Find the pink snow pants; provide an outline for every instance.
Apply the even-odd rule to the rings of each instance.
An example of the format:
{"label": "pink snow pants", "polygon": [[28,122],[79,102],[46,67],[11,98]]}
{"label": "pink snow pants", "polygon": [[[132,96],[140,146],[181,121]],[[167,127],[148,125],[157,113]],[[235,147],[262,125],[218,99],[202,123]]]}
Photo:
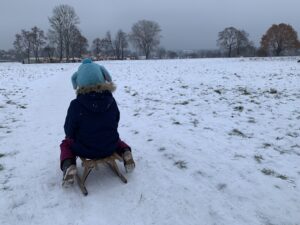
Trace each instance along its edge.
{"label": "pink snow pants", "polygon": [[[71,146],[74,141],[71,139],[67,138],[63,140],[60,146],[61,151],[60,158],[60,164],[62,169],[62,162],[67,159],[72,159],[76,160],[76,156],[71,150]],[[120,139],[119,138],[117,145],[117,147],[116,152],[121,155],[122,155],[123,151],[125,148],[129,148],[130,150],[130,146],[129,146],[124,142]]]}

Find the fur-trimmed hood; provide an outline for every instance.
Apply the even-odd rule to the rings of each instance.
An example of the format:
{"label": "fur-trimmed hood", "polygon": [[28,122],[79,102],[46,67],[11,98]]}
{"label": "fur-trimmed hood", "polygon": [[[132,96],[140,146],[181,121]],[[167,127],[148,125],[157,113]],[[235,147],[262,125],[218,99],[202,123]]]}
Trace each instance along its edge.
{"label": "fur-trimmed hood", "polygon": [[116,89],[116,87],[114,83],[112,82],[105,82],[107,83],[103,83],[95,85],[85,87],[81,87],[77,89],[76,93],[78,94],[76,95],[83,94],[88,94],[93,92],[100,93],[105,91],[114,92]]}
{"label": "fur-trimmed hood", "polygon": [[112,95],[112,92],[116,89],[115,85],[111,82],[107,83],[98,84],[93,86],[82,87],[78,89],[77,90],[77,96],[76,100],[89,111],[92,112],[97,113],[101,113],[107,111],[115,101]]}

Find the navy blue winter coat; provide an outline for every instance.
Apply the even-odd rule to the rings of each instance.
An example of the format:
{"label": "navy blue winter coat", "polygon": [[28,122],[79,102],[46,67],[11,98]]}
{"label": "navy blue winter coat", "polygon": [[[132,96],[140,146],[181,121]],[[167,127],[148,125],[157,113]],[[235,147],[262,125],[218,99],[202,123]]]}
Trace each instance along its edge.
{"label": "navy blue winter coat", "polygon": [[66,118],[64,128],[66,137],[73,139],[74,141],[71,147],[72,152],[76,155],[92,159],[106,157],[112,154],[116,150],[119,137],[118,131],[117,131],[120,114],[118,107],[115,100],[110,91],[104,91],[102,92],[92,92],[84,94],[78,94],[76,99],[71,101]]}

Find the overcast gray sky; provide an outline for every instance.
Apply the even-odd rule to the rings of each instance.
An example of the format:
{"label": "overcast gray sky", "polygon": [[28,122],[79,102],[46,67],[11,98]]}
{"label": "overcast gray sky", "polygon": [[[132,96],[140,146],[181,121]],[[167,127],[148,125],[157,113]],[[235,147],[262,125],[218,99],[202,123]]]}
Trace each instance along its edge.
{"label": "overcast gray sky", "polygon": [[24,29],[29,29],[35,25],[47,31],[49,27],[48,17],[52,16],[52,11],[55,6],[61,4],[68,4],[74,7],[76,12],[80,19],[80,28],[83,34],[89,39],[89,44],[95,37],[103,37],[109,29],[113,34],[120,28],[126,32],[130,31],[132,25],[139,20],[144,19],[156,21],[160,24],[162,31],[161,45],[168,49],[207,49],[216,48],[216,41],[218,32],[229,26],[233,26],[240,29],[243,29],[250,34],[250,38],[257,46],[261,37],[272,24],[284,22],[292,25],[297,32],[300,33],[300,0],[67,0],[63,1],[53,0],[0,0],[1,5],[0,12],[0,49],[7,49],[13,47],[14,35]]}

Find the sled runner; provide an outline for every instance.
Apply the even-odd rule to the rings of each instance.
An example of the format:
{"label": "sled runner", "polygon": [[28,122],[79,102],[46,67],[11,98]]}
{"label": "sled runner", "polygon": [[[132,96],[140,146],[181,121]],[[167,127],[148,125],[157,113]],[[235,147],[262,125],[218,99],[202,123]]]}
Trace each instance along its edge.
{"label": "sled runner", "polygon": [[110,156],[105,158],[97,159],[91,160],[93,159],[88,159],[80,157],[81,161],[82,161],[82,165],[84,168],[84,170],[82,176],[81,176],[77,173],[76,177],[77,179],[78,184],[82,192],[85,196],[89,193],[88,192],[85,186],[85,182],[90,173],[94,168],[98,169],[98,164],[107,164],[116,174],[124,183],[127,183],[127,179],[124,177],[120,171],[116,162],[116,160],[123,162],[123,159],[116,153],[114,153],[114,154]]}

